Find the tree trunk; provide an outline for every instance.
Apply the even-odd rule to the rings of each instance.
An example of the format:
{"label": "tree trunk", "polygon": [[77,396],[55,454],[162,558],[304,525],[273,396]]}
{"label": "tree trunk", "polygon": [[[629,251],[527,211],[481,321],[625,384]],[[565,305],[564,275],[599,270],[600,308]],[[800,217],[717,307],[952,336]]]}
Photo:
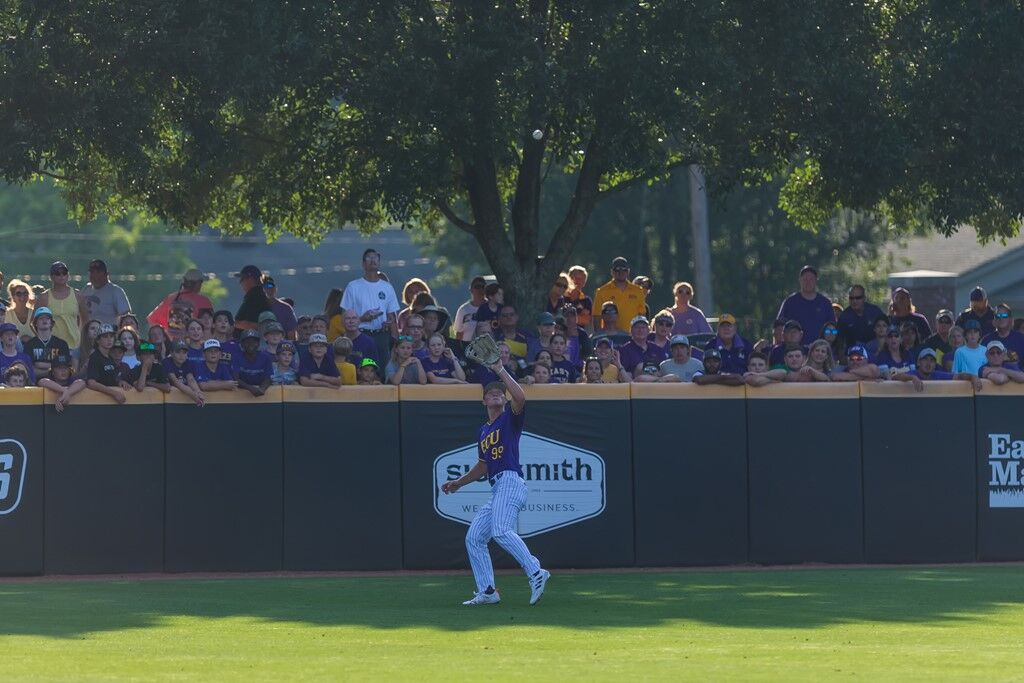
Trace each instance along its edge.
{"label": "tree trunk", "polygon": [[493,160],[483,157],[475,158],[464,166],[464,176],[474,219],[474,225],[459,225],[474,236],[504,291],[505,301],[516,306],[519,313],[520,326],[527,331],[535,330],[537,317],[546,310],[548,293],[557,276],[567,265],[575,245],[583,231],[599,197],[598,187],[603,168],[600,130],[596,130],[589,140],[572,199],[562,222],[558,227],[545,254],[539,258],[540,172],[543,144],[537,141],[526,141],[527,152],[521,165],[518,187],[511,213],[514,244],[505,228],[505,212],[500,202]]}

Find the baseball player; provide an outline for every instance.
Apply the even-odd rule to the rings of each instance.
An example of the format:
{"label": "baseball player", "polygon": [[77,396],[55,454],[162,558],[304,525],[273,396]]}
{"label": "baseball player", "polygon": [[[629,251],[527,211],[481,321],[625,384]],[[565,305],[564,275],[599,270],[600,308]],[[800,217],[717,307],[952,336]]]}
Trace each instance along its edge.
{"label": "baseball player", "polygon": [[[463,486],[478,480],[486,473],[492,488],[491,500],[479,509],[466,535],[466,547],[476,583],[477,592],[464,605],[499,604],[500,597],[494,586],[494,572],[487,545],[492,537],[523,567],[531,586],[530,606],[537,603],[551,574],[543,569],[516,532],[519,513],[525,504],[528,492],[519,460],[519,443],[524,424],[526,396],[522,388],[499,361],[490,367],[501,380],[487,384],[483,390],[483,403],[487,410],[488,420],[479,430],[479,459],[472,469],[457,480],[446,482],[441,487],[445,494],[453,493]],[[506,402],[506,386],[512,402]]]}

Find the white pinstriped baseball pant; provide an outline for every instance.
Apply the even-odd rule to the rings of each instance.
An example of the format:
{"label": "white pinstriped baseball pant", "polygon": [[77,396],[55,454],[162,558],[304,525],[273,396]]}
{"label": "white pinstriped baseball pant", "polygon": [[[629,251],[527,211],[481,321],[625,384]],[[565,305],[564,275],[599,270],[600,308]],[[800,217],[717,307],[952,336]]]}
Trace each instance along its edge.
{"label": "white pinstriped baseball pant", "polygon": [[522,478],[513,472],[507,471],[494,482],[491,500],[479,509],[470,526],[466,536],[466,546],[478,593],[495,584],[493,567],[487,544],[492,538],[521,565],[528,578],[540,569],[540,563],[530,552],[523,540],[516,533],[518,517],[526,502],[528,489]]}

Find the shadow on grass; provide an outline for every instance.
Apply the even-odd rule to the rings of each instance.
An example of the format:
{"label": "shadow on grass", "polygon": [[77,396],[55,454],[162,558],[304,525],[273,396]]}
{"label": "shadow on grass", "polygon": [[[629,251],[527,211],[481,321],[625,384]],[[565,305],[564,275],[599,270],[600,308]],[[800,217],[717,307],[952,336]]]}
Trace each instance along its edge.
{"label": "shadow on grass", "polygon": [[555,575],[541,604],[530,609],[525,580],[520,576],[499,576],[504,602],[495,607],[463,608],[458,603],[470,595],[471,581],[468,577],[436,577],[237,579],[44,583],[0,585],[0,634],[76,637],[86,633],[150,627],[177,616],[207,618],[249,617],[258,620],[330,626],[350,625],[384,629],[424,627],[455,631],[521,624],[587,629],[652,626],[674,621],[742,628],[815,628],[834,624],[859,622],[926,623],[941,626],[979,618],[998,609],[1024,604],[1024,569],[1015,566],[925,569],[841,569],[755,572],[646,573]]}

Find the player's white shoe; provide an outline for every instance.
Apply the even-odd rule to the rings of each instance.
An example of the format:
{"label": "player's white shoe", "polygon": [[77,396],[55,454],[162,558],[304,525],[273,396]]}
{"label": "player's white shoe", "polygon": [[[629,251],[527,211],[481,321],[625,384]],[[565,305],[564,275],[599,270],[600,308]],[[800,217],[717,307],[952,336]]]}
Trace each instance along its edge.
{"label": "player's white shoe", "polygon": [[538,573],[530,579],[531,593],[529,604],[533,605],[537,603],[543,594],[545,589],[546,584],[551,575],[547,570],[540,569]]}
{"label": "player's white shoe", "polygon": [[475,594],[473,598],[462,603],[463,605],[468,606],[479,605],[496,604],[500,603],[500,598],[498,593],[496,590],[492,593],[480,592]]}

